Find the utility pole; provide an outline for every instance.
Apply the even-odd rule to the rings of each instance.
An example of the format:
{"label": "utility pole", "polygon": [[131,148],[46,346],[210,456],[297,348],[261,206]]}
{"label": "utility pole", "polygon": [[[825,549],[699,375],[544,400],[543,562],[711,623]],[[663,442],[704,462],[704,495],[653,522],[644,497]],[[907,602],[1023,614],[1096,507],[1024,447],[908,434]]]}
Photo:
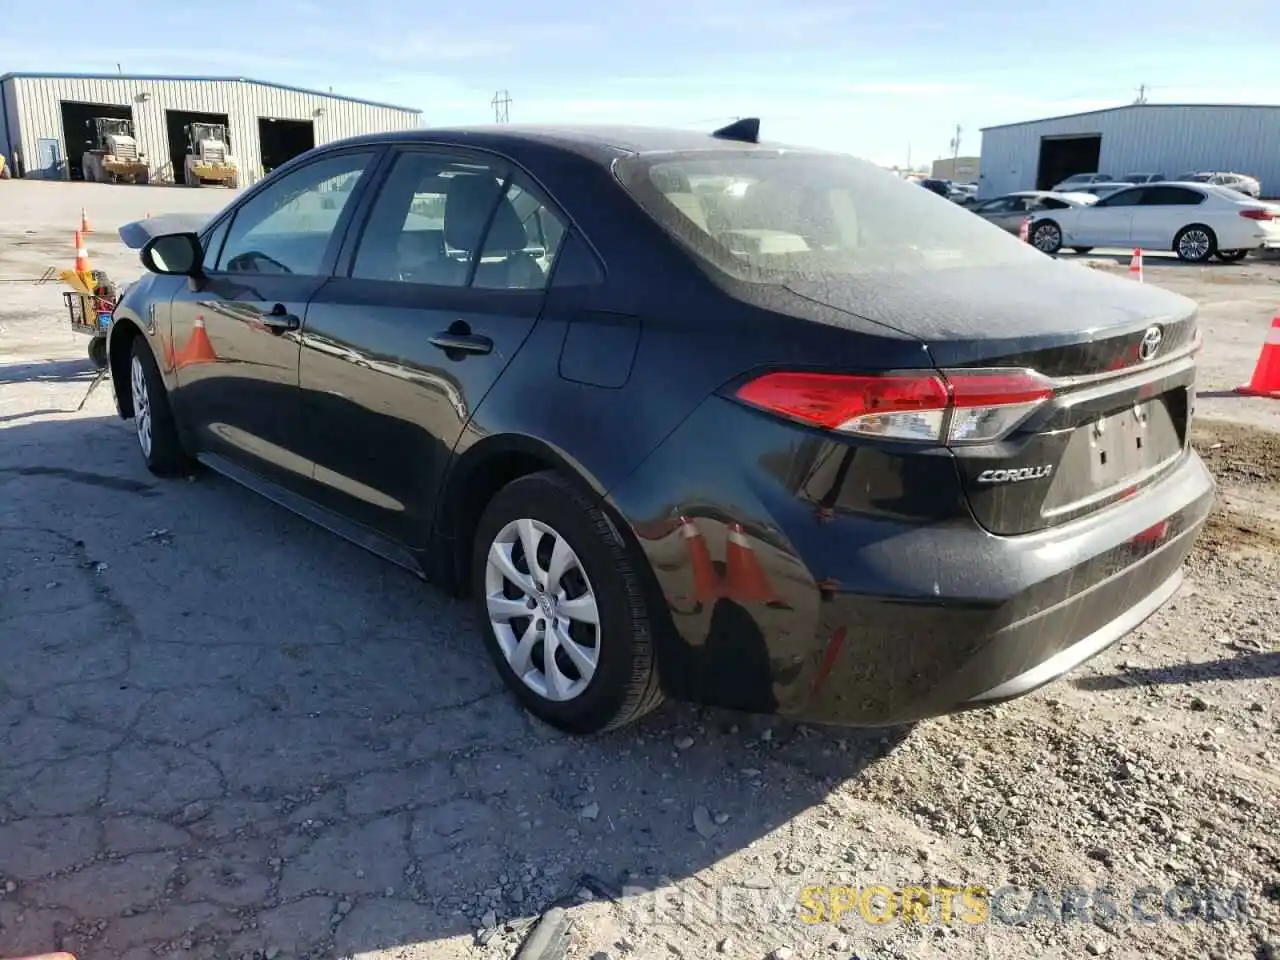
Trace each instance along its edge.
{"label": "utility pole", "polygon": [[507,90],[503,89],[496,92],[491,103],[494,109],[495,122],[501,124],[509,123],[509,107],[511,99]]}
{"label": "utility pole", "polygon": [[1147,95],[1147,85],[1143,84],[1137,88],[1138,95],[1134,102],[1136,104],[1145,104],[1148,102]]}
{"label": "utility pole", "polygon": [[962,127],[958,123],[955,128],[955,134],[950,144],[953,153],[952,158],[953,161],[951,170],[950,179],[956,178],[956,168],[958,164],[958,157],[961,143]]}

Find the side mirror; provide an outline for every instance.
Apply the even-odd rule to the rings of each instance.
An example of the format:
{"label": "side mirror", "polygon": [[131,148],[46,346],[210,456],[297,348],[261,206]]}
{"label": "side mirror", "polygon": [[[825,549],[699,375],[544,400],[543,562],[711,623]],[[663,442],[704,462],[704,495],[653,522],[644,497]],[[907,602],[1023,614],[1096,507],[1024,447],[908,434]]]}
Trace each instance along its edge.
{"label": "side mirror", "polygon": [[141,261],[148,271],[163,275],[186,276],[197,277],[202,275],[203,252],[197,234],[188,232],[162,235],[154,238],[145,244],[141,251]]}

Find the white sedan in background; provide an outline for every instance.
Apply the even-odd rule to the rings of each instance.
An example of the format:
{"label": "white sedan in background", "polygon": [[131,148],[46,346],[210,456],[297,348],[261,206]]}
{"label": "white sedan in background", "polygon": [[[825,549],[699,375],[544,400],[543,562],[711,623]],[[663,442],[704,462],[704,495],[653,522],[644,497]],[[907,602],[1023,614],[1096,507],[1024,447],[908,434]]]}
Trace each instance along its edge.
{"label": "white sedan in background", "polygon": [[1201,263],[1215,257],[1225,262],[1240,260],[1253,250],[1280,247],[1280,206],[1263,203],[1224,188],[1202,183],[1160,183],[1135,186],[1109,194],[1090,206],[1076,206],[1035,216],[1030,229],[1030,243],[1046,254],[1056,254],[1064,245],[1084,254],[1094,247],[1139,247],[1151,250],[1171,250],[1183,261]]}

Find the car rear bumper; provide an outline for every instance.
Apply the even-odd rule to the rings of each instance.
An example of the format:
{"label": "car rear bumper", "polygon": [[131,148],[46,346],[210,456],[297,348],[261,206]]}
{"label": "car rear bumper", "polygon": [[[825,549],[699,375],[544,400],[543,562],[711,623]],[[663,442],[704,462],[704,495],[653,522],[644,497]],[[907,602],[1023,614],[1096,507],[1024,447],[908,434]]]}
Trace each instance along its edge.
{"label": "car rear bumper", "polygon": [[[1174,596],[1185,579],[1180,569],[1137,603],[1097,629],[1032,667],[969,699],[968,704],[983,705],[1008,700],[1028,693],[1060,677],[1103,651],[1136,628]],[[1092,590],[1070,601],[1075,604],[1087,601]]]}
{"label": "car rear bumper", "polygon": [[[832,505],[814,504],[810,491],[812,470],[797,469],[797,461],[819,459],[796,445],[794,431],[786,427],[774,438],[759,418],[731,424],[708,410],[688,420],[615,499],[650,562],[655,589],[670,612],[670,630],[658,630],[661,676],[670,696],[750,711],[773,712],[801,720],[855,726],[895,725],[1011,699],[1044,685],[1104,650],[1148,618],[1177,592],[1183,563],[1214,502],[1213,478],[1193,451],[1160,481],[1097,513],[1036,534],[1002,537],[985,532],[964,509],[954,509],[941,473],[914,479],[895,477],[897,494],[886,495],[876,451],[868,446],[855,451],[854,465],[840,481],[848,488]],[[665,473],[678,477],[682,490],[655,498],[686,516],[645,519],[638,496]],[[784,433],[793,434],[774,462],[767,457],[735,458],[733,448],[775,448]],[[934,519],[918,515],[924,504],[939,504]]]}

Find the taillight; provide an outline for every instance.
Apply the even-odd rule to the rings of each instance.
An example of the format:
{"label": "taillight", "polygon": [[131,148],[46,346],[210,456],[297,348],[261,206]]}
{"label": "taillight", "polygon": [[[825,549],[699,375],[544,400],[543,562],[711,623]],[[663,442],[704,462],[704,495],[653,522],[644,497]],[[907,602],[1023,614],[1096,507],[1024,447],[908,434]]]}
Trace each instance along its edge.
{"label": "taillight", "polygon": [[844,433],[895,440],[956,444],[984,443],[1002,439],[1054,394],[1050,381],[1031,370],[957,370],[938,373],[898,373],[879,375],[853,375],[789,372],[765,374],[743,385],[735,394],[740,402],[813,427]]}
{"label": "taillight", "polygon": [[1239,216],[1249,219],[1259,221],[1270,221],[1275,219],[1275,214],[1270,210],[1258,208],[1247,208],[1239,211]]}

